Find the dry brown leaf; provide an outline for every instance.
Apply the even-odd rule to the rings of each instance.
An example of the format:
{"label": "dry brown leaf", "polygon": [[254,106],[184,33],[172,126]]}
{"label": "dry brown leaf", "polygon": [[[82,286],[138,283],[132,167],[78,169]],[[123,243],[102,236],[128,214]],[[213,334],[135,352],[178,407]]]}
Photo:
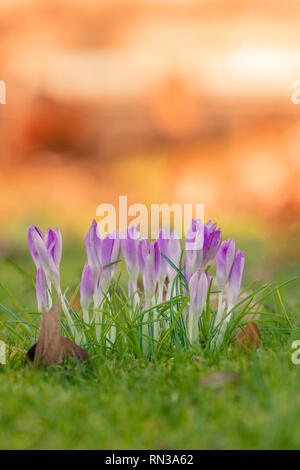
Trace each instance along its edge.
{"label": "dry brown leaf", "polygon": [[60,331],[60,318],[61,306],[59,302],[47,311],[44,307],[42,311],[42,317],[38,341],[35,345],[30,348],[26,355],[26,359],[34,363],[38,368],[42,365],[47,367],[52,364],[56,364],[64,361],[67,356],[78,360],[85,361],[88,359],[88,353],[69,339],[61,336]]}
{"label": "dry brown leaf", "polygon": [[237,341],[239,347],[249,352],[255,350],[259,348],[261,344],[261,337],[259,329],[256,323],[255,322],[251,322],[248,324],[240,330],[236,337]]}
{"label": "dry brown leaf", "polygon": [[208,388],[215,389],[222,387],[224,385],[231,383],[235,384],[238,383],[239,379],[239,374],[236,373],[231,371],[217,371],[203,376],[200,381],[201,385],[202,385]]}

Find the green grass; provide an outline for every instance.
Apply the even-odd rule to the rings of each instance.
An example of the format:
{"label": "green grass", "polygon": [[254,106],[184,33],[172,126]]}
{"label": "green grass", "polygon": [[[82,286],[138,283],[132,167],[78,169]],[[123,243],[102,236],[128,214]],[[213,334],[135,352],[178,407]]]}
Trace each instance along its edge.
{"label": "green grass", "polygon": [[[299,396],[300,378],[300,369],[289,364],[289,343],[279,348],[275,341],[273,345],[251,356],[231,351],[216,365],[196,354],[185,353],[147,364],[130,357],[125,358],[121,361],[98,359],[88,368],[79,365],[53,368],[40,372],[31,368],[15,370],[3,366],[0,376],[1,417],[0,438],[0,448],[5,449],[203,449],[274,449],[299,448],[300,400]],[[225,384],[216,389],[207,388],[201,384],[201,377],[216,370],[230,370],[238,372],[240,378],[237,384]]]}
{"label": "green grass", "polygon": [[[277,315],[264,317],[260,325],[263,341],[260,350],[249,354],[236,347],[235,342],[229,342],[220,355],[210,355],[203,348],[166,350],[155,356],[138,358],[134,351],[114,350],[106,352],[90,349],[92,359],[86,364],[71,363],[37,371],[31,366],[23,367],[24,354],[31,341],[21,332],[19,338],[3,329],[0,338],[9,341],[8,364],[0,367],[0,449],[236,449],[300,449],[300,366],[294,366],[290,361],[292,340],[300,338],[300,307],[297,303],[297,282],[289,284],[280,290],[287,314],[292,324],[290,329],[276,293],[269,296],[263,308]],[[1,262],[1,282],[20,303],[19,308],[4,290],[0,290],[0,302],[14,312],[34,312],[36,305],[32,280],[34,269],[29,256],[21,254],[14,259],[28,274],[21,273],[8,261]],[[70,294],[76,287],[84,260],[83,250],[65,247],[63,263],[63,287],[70,283]],[[212,388],[202,380],[215,371],[232,371],[237,373],[237,382],[226,381]],[[277,279],[285,281],[298,271],[297,265],[293,270],[281,269]],[[0,316],[1,321],[11,318],[1,309]],[[12,329],[19,334],[20,325]],[[33,322],[38,322],[38,316],[32,316]]]}

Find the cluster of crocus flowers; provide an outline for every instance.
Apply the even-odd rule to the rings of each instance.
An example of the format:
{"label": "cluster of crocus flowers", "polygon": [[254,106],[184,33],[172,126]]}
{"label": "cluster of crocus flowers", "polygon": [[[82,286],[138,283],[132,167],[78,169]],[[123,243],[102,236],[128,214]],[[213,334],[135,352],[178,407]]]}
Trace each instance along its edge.
{"label": "cluster of crocus flowers", "polygon": [[[109,296],[109,290],[110,282],[116,269],[116,264],[119,260],[121,248],[126,265],[129,278],[128,287],[128,293],[134,307],[139,303],[140,299],[137,287],[138,278],[141,273],[143,285],[145,310],[149,309],[157,302],[161,303],[163,298],[163,292],[166,287],[166,279],[173,281],[177,273],[175,269],[169,266],[163,255],[167,257],[179,267],[181,252],[181,242],[173,231],[169,235],[161,229],[157,240],[151,242],[146,238],[142,238],[136,226],[130,226],[122,236],[116,231],[108,234],[102,239],[96,222],[94,219],[86,236],[85,242],[88,259],[83,271],[80,294],[84,320],[89,323],[89,315],[88,310],[92,302],[95,313],[97,338],[100,338],[100,325],[102,318],[100,305],[103,299]],[[149,315],[145,314],[145,322]],[[155,294],[158,289],[158,299]]]}
{"label": "cluster of crocus flowers", "polygon": [[[110,298],[110,285],[122,252],[128,275],[128,297],[131,303],[132,316],[137,307],[144,313],[144,324],[148,324],[149,312],[152,311],[154,339],[159,341],[162,325],[159,307],[163,302],[167,303],[171,300],[175,278],[180,279],[183,275],[186,281],[181,290],[183,296],[189,296],[189,300],[183,312],[186,335],[191,344],[199,342],[199,322],[207,306],[208,295],[212,281],[212,276],[209,272],[211,266],[216,260],[216,278],[219,290],[218,308],[215,317],[215,327],[220,325],[217,342],[220,343],[224,330],[231,317],[241,289],[246,254],[235,247],[235,240],[222,241],[221,229],[210,221],[205,224],[200,220],[192,219],[183,246],[176,233],[160,230],[157,239],[153,241],[141,236],[136,226],[132,225],[121,235],[116,231],[102,236],[94,219],[85,238],[87,261],[83,269],[80,290],[80,298],[83,320],[88,325],[95,325],[97,341],[101,340],[102,305],[105,300]],[[28,238],[30,251],[37,268],[36,291],[39,309],[43,305],[49,309],[51,305],[51,292],[53,287],[62,299],[59,268],[62,250],[61,234],[58,228],[54,231],[49,228],[44,236],[37,227],[30,226]],[[115,326],[112,326],[108,336],[111,342],[115,340]],[[70,326],[74,327],[70,313],[66,307],[65,313]],[[138,288],[139,275],[142,280],[142,293]],[[143,335],[147,334],[147,328],[143,328]]]}

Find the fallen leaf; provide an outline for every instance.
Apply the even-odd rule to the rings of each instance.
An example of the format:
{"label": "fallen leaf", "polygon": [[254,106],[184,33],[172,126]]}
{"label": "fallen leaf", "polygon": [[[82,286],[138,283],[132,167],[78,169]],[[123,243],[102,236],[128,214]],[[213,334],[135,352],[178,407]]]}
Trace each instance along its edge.
{"label": "fallen leaf", "polygon": [[78,360],[85,361],[88,359],[88,353],[69,339],[61,336],[60,331],[60,324],[61,306],[59,302],[47,311],[44,307],[42,311],[42,317],[39,335],[38,342],[30,348],[26,355],[26,359],[34,363],[38,368],[42,365],[46,367],[52,364],[55,364],[63,362],[67,356]]}
{"label": "fallen leaf", "polygon": [[236,373],[231,371],[218,371],[216,372],[210,373],[202,377],[200,381],[201,385],[202,385],[208,388],[215,389],[222,387],[222,386],[230,383],[234,383],[234,384],[239,382],[239,374]]}
{"label": "fallen leaf", "polygon": [[261,344],[261,337],[259,329],[256,323],[255,322],[251,322],[248,324],[240,330],[236,337],[237,341],[239,347],[249,352],[255,350],[259,348]]}

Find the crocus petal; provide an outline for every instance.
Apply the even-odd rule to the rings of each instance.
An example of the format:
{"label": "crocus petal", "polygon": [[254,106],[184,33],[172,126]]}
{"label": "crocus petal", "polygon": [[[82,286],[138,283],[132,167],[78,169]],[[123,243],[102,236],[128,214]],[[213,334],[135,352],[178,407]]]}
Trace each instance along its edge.
{"label": "crocus petal", "polygon": [[187,232],[185,243],[186,257],[186,274],[188,277],[201,267],[204,239],[204,225],[200,218],[196,220],[192,219],[189,228]]}
{"label": "crocus petal", "polygon": [[235,239],[230,239],[232,240],[227,240],[223,241],[218,250],[216,257],[216,277],[219,287],[223,290],[229,279],[230,274],[235,256]]}
{"label": "crocus petal", "polygon": [[60,231],[58,227],[57,226],[54,232],[51,228],[48,228],[45,237],[45,241],[47,249],[49,254],[52,258],[57,267],[59,267],[61,259],[62,253],[62,240]]}
{"label": "crocus petal", "polygon": [[220,229],[216,229],[216,225],[209,221],[204,226],[204,238],[203,247],[201,253],[201,267],[205,268],[211,264],[215,257],[221,242],[221,238],[222,238]]}
{"label": "crocus petal", "polygon": [[98,278],[101,266],[100,254],[101,250],[101,239],[99,231],[97,224],[94,219],[86,236],[85,241],[86,251],[87,249],[88,262],[91,268],[93,273],[94,279]]}
{"label": "crocus petal", "polygon": [[235,257],[230,275],[228,289],[228,307],[230,311],[233,308],[236,302],[240,292],[242,283],[243,276],[245,263],[245,252],[240,250],[236,250]]}
{"label": "crocus petal", "polygon": [[[168,250],[167,255],[174,265],[179,269],[182,250],[181,244],[175,231],[171,233],[171,237],[169,241],[168,242]],[[177,272],[168,262],[167,269],[169,280],[172,283],[177,274]]]}
{"label": "crocus petal", "polygon": [[48,297],[47,288],[47,282],[45,274],[42,268],[41,267],[37,269],[36,278],[36,294],[38,306],[38,311],[42,312],[43,305],[46,309],[48,307],[47,302]]}
{"label": "crocus petal", "polygon": [[[108,290],[110,282],[114,273],[116,269],[116,261],[118,261],[120,256],[120,250],[121,246],[120,244],[119,233],[116,231],[106,235],[102,241],[101,248],[101,265],[104,267],[101,271],[101,278],[100,285],[103,292]],[[110,266],[105,266],[110,264],[115,263]]]}
{"label": "crocus petal", "polygon": [[203,248],[204,238],[204,225],[201,219],[192,219],[186,235],[185,246],[187,257],[192,256],[195,251],[199,251]]}
{"label": "crocus petal", "polygon": [[201,315],[204,309],[205,303],[206,303],[209,285],[209,275],[203,270],[198,270],[190,277],[189,282],[189,286],[191,306],[192,310],[194,314]]}
{"label": "crocus petal", "polygon": [[60,230],[58,226],[57,226],[55,230],[56,240],[55,247],[53,251],[53,258],[57,266],[59,266],[61,261],[62,253],[62,238]]}
{"label": "crocus petal", "polygon": [[138,244],[140,236],[136,226],[132,224],[132,226],[128,228],[123,237],[121,241],[121,245],[123,254],[126,264],[130,279],[136,281],[138,277],[139,272],[138,251]]}
{"label": "crocus petal", "polygon": [[40,260],[38,252],[36,248],[35,241],[35,237],[37,233],[42,240],[44,239],[42,232],[36,226],[32,225],[29,226],[28,235],[28,243],[30,252],[34,262],[35,263],[37,268],[39,268],[41,263],[40,264]]}
{"label": "crocus petal", "polygon": [[150,249],[149,244],[150,246],[150,243],[148,239],[143,238],[143,239],[140,240],[138,244],[138,260],[140,269],[143,275],[145,268],[145,261],[147,256],[148,256]]}
{"label": "crocus petal", "polygon": [[86,263],[83,270],[82,275],[80,290],[80,299],[81,305],[84,310],[88,308],[93,298],[94,292],[94,280],[93,276],[92,271],[88,263]]}
{"label": "crocus petal", "polygon": [[112,262],[112,253],[114,244],[114,240],[107,234],[102,241],[101,248],[101,258],[102,266],[106,266]]}
{"label": "crocus petal", "polygon": [[60,291],[60,277],[59,270],[54,261],[52,257],[49,253],[47,249],[45,241],[40,235],[37,231],[32,231],[32,240],[39,258],[40,266],[42,267],[48,281],[52,283],[57,291]]}
{"label": "crocus petal", "polygon": [[154,282],[156,282],[158,278],[160,267],[161,258],[159,246],[158,242],[157,241],[151,244],[151,252],[153,261],[152,264],[152,270],[153,278]]}
{"label": "crocus petal", "polygon": [[157,278],[159,270],[160,260],[160,254],[159,247],[157,242],[150,243],[148,239],[140,239],[138,247],[138,258],[141,272],[142,272],[145,295],[148,300],[154,295],[155,291]]}

